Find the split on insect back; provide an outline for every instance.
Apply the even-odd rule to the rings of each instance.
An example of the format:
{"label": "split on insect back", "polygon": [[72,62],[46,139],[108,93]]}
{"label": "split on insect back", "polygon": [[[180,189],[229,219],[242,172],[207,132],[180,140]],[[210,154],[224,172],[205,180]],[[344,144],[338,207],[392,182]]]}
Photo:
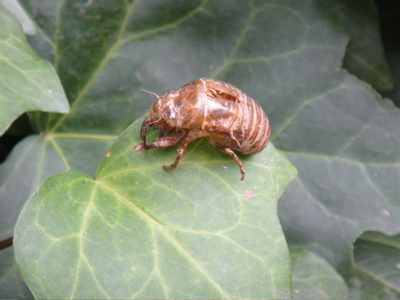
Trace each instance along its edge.
{"label": "split on insect back", "polygon": [[[184,85],[176,91],[168,90],[160,97],[152,92],[144,91],[156,96],[158,100],[154,103],[148,113],[148,117],[142,122],[141,133],[142,143],[135,145],[134,150],[139,151],[143,149],[166,148],[180,143],[175,161],[169,166],[162,166],[166,170],[175,169],[184,154],[189,143],[198,138],[205,137],[212,146],[218,150],[229,155],[235,160],[239,167],[242,175],[241,180],[245,179],[245,169],[239,158],[233,150],[243,154],[254,154],[263,150],[267,145],[270,135],[270,127],[268,119],[261,107],[250,98],[232,85],[221,81],[207,78],[200,78]],[[160,135],[155,142],[148,144],[146,138],[146,130],[149,126],[160,131]]]}

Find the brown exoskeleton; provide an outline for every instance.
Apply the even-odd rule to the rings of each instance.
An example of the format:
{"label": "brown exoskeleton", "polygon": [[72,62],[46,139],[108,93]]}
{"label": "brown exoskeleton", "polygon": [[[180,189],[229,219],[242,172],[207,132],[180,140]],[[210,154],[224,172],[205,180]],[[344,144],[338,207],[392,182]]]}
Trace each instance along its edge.
{"label": "brown exoskeleton", "polygon": [[[205,78],[201,78],[184,85],[178,91],[168,90],[160,97],[154,94],[158,99],[152,106],[148,113],[150,115],[144,121],[141,128],[141,137],[143,142],[136,150],[167,147],[172,146],[182,141],[178,150],[178,154],[173,164],[169,166],[162,166],[166,170],[173,169],[177,166],[189,143],[197,138],[206,137],[209,143],[218,150],[231,156],[239,166],[242,175],[241,180],[245,179],[245,170],[242,163],[233,150],[237,151],[243,154],[256,154],[265,148],[268,142],[270,134],[270,128],[268,119],[260,106],[255,103],[252,99],[230,84],[217,80]],[[148,126],[158,129],[161,135],[154,143],[147,144],[146,137],[146,130]]]}

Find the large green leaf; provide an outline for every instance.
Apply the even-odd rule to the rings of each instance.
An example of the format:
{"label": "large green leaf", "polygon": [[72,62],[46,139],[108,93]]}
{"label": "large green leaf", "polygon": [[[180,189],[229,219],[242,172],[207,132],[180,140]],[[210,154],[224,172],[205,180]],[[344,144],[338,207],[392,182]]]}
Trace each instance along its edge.
{"label": "large green leaf", "polygon": [[[42,143],[37,149],[45,149],[54,155],[45,156],[46,164],[35,164],[38,152],[25,149],[23,159],[38,169],[36,173],[26,169],[26,175],[11,177],[21,165],[13,164],[10,157],[1,177],[10,179],[2,182],[0,189],[10,191],[2,194],[18,203],[23,203],[32,189],[41,182],[42,174],[51,174],[53,164],[64,170],[78,169],[92,176],[99,160],[113,140],[133,121],[144,114],[151,104],[151,97],[142,93],[140,87],[161,94],[168,88],[175,89],[185,83],[202,76],[221,79],[234,84],[262,105],[271,120],[274,145],[288,156],[300,171],[298,178],[280,202],[279,212],[289,244],[308,248],[330,263],[347,280],[356,266],[351,259],[353,241],[365,230],[376,229],[391,235],[400,231],[395,221],[398,212],[399,146],[400,142],[398,134],[399,112],[388,100],[383,101],[371,88],[341,68],[349,37],[343,30],[344,26],[327,7],[315,0],[301,1],[120,1],[26,1],[22,4],[38,26],[38,36],[29,39],[35,49],[54,64],[72,105],[70,114],[63,116],[55,114],[31,114],[32,121],[43,134],[36,139]],[[20,205],[5,206],[2,201],[2,212],[17,215]],[[15,223],[9,222],[3,232],[11,232]],[[377,44],[374,36],[370,38],[369,45]],[[354,30],[353,37],[363,33]],[[162,163],[170,163],[170,159],[162,159]],[[180,167],[173,174],[179,174]]]}
{"label": "large green leaf", "polygon": [[0,5],[0,109],[0,135],[2,135],[12,122],[21,114],[27,111],[38,110],[64,113],[68,111],[68,103],[58,78],[53,68],[47,61],[40,59],[28,44],[24,35],[20,24]]}
{"label": "large green leaf", "polygon": [[36,34],[36,30],[35,26],[32,21],[18,2],[19,1],[11,0],[3,0],[0,4],[4,7],[16,17],[20,23],[25,34],[30,35],[34,35]]}
{"label": "large green leaf", "polygon": [[400,265],[399,261],[400,251],[400,234],[392,237],[376,232],[366,232],[356,241],[354,251],[354,258],[359,270],[352,275],[350,282],[351,286],[351,299],[400,299]]}
{"label": "large green leaf", "polygon": [[[327,259],[336,267],[346,269],[351,267],[351,255],[352,244],[362,231],[374,229],[393,235],[400,230],[399,217],[399,186],[392,183],[399,178],[400,134],[398,125],[400,120],[398,112],[390,101],[379,102],[367,89],[358,98],[352,97],[352,102],[342,107],[343,94],[352,94],[352,90],[361,88],[351,77],[347,82],[343,82],[327,96],[326,100],[315,101],[310,107],[318,127],[301,120],[307,112],[303,111],[294,123],[285,130],[293,139],[283,139],[284,133],[277,138],[276,144],[286,148],[287,156],[299,170],[299,178],[286,192],[280,204],[280,217],[288,240],[294,245],[302,245],[318,253]],[[299,130],[303,133],[306,129],[308,137],[302,143],[303,150],[297,153],[299,146],[296,135]],[[322,106],[330,106],[330,115],[324,115]],[[321,113],[325,116],[325,120],[321,120]],[[328,124],[332,124],[333,128],[328,128]],[[346,114],[341,113],[347,108]],[[312,137],[318,137],[314,142]],[[320,155],[321,150],[326,154]],[[343,120],[349,118],[348,122]]]}
{"label": "large green leaf", "polygon": [[13,248],[3,249],[0,253],[0,259],[1,263],[0,276],[1,280],[0,285],[0,299],[10,299],[10,295],[18,295],[20,299],[29,299],[34,298],[23,280],[18,274],[16,265],[14,261],[14,253]]}
{"label": "large green leaf", "polygon": [[380,33],[379,14],[374,0],[322,0],[340,20],[348,31],[351,36],[344,59],[344,67],[348,70],[380,91],[390,91],[394,85],[394,80],[385,53]]}
{"label": "large green leaf", "polygon": [[332,267],[329,263],[314,253],[306,250],[294,248],[290,250],[293,273],[293,291],[294,299],[321,299],[319,300],[328,299],[345,299],[347,292],[347,286],[343,279]]}
{"label": "large green leaf", "polygon": [[[89,164],[90,160],[100,159],[101,155],[106,152],[108,145],[113,137],[108,137],[104,140],[91,139],[87,137],[81,139],[76,135],[60,137],[54,134],[51,136],[32,136],[25,139],[15,147],[5,163],[0,166],[0,199],[1,203],[0,216],[0,239],[4,239],[8,237],[12,236],[16,220],[26,200],[29,196],[45,178],[53,174],[62,172],[69,168],[79,169],[93,174],[96,168],[96,163]],[[0,251],[0,259],[2,267],[0,270],[0,298],[10,298],[11,296],[15,298],[24,298],[28,295],[18,277],[13,258],[13,251]],[[78,143],[80,151],[72,151],[77,148]],[[97,149],[98,153],[92,153],[93,149]],[[71,149],[69,152],[64,149]]]}
{"label": "large green leaf", "polygon": [[385,97],[389,98],[400,108],[400,46],[399,31],[398,29],[400,25],[400,11],[396,9],[396,3],[393,2],[391,6],[384,2],[377,2],[380,8],[380,17],[382,37],[385,45],[385,49],[395,82],[394,88],[390,91],[384,94]]}
{"label": "large green leaf", "polygon": [[276,211],[277,201],[286,187],[293,179],[296,173],[292,165],[277,152],[271,144],[260,154],[244,159],[247,170],[247,179],[242,183],[235,162],[225,155],[215,153],[215,149],[201,141],[193,143],[188,151],[186,158],[176,170],[167,172],[160,167],[168,160],[173,160],[176,152],[172,150],[134,151],[131,146],[138,143],[141,124],[140,119],[125,131],[115,142],[100,163],[94,180],[84,173],[73,171],[53,176],[47,179],[27,202],[16,225],[14,241],[17,262],[22,276],[36,298],[189,298],[268,298],[289,299],[291,291],[290,278],[290,260]]}

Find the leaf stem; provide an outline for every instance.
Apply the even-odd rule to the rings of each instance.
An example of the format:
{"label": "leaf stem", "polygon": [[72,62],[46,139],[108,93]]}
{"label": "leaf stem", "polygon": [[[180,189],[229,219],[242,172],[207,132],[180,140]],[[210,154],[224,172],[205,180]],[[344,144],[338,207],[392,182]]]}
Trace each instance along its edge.
{"label": "leaf stem", "polygon": [[0,241],[0,250],[2,250],[9,247],[13,245],[13,237],[10,237],[4,240]]}

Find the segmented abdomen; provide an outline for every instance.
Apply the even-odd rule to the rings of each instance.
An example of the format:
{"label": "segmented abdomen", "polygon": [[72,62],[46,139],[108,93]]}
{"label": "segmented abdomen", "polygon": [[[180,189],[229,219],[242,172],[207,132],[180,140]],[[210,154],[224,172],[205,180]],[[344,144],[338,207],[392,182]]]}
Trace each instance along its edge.
{"label": "segmented abdomen", "polygon": [[202,78],[206,85],[208,98],[207,105],[207,116],[202,123],[208,125],[206,130],[218,143],[231,148],[243,154],[252,154],[257,153],[263,150],[267,144],[270,136],[270,127],[268,119],[261,107],[252,99],[235,87],[227,83],[217,80]]}
{"label": "segmented abdomen", "polygon": [[243,101],[238,102],[239,117],[236,124],[233,134],[240,143],[240,147],[232,147],[236,150],[244,154],[251,154],[259,152],[263,150],[267,144],[270,136],[270,127],[268,119],[261,107],[245,94],[241,93],[243,96]]}

